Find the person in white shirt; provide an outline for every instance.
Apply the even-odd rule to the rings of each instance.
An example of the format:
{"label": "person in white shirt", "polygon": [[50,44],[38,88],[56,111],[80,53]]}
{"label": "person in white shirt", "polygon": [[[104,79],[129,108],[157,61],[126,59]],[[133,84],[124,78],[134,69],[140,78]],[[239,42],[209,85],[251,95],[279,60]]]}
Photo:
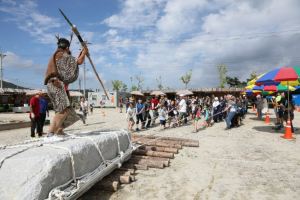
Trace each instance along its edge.
{"label": "person in white shirt", "polygon": [[133,127],[135,123],[134,118],[136,109],[133,107],[133,103],[131,103],[130,102],[129,107],[126,112],[127,112],[126,115],[127,123],[128,121],[127,127],[128,131],[133,131]]}
{"label": "person in white shirt", "polygon": [[[86,104],[83,97],[81,100],[80,106],[82,107],[82,111],[85,118],[86,118],[87,114],[87,102]],[[87,125],[85,122],[85,120],[83,120],[83,124],[86,125]]]}
{"label": "person in white shirt", "polygon": [[178,126],[182,125],[181,124],[181,121],[183,118],[185,116],[187,107],[185,99],[184,100],[185,95],[181,94],[180,97],[181,100],[178,106],[179,110],[179,114],[178,119],[179,119]]}

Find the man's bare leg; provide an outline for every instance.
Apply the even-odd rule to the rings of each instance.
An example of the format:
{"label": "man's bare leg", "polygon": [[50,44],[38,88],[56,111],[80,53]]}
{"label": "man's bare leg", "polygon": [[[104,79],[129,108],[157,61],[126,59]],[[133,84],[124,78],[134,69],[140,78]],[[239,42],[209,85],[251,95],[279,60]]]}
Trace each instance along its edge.
{"label": "man's bare leg", "polygon": [[71,109],[67,108],[61,113],[56,113],[54,117],[50,126],[49,131],[51,133],[57,133],[62,126],[62,122],[63,123],[65,119],[68,115],[70,111],[70,110]]}

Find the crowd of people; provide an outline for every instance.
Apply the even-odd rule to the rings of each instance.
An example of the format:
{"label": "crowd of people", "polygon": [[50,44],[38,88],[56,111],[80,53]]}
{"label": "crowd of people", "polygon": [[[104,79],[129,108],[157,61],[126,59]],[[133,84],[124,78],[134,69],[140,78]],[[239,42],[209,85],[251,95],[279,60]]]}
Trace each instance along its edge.
{"label": "crowd of people", "polygon": [[[214,123],[226,122],[226,126],[225,130],[241,126],[249,105],[248,99],[245,95],[237,97],[230,95],[225,95],[220,97],[210,96],[203,97],[193,96],[187,96],[182,94],[174,99],[169,99],[164,95],[155,95],[153,98],[147,97],[143,103],[142,97],[138,99],[136,104],[133,103],[134,99],[131,97],[124,100],[121,95],[119,102],[120,113],[122,113],[123,103],[126,107],[126,113],[127,127],[128,131],[134,131],[134,126],[136,126],[135,131],[140,131],[140,129],[148,129],[156,124],[157,120],[161,130],[180,127],[187,124],[189,120],[193,122],[193,133],[199,132],[198,123],[203,116],[202,128],[212,127]],[[47,114],[49,118],[48,102],[44,97],[45,94],[40,90],[30,101],[31,138],[35,138],[36,132],[39,138],[44,134],[43,128]],[[295,103],[291,94],[288,101],[286,92],[277,93],[277,96],[270,99],[270,103],[272,103],[276,117],[276,124],[279,130],[284,127],[284,121],[287,122],[288,116],[288,111],[290,111],[290,116],[292,131],[294,133],[293,124]],[[258,120],[263,120],[262,115],[267,113],[269,107],[268,102],[265,96],[257,95],[254,103],[257,108]],[[88,113],[93,114],[93,105],[88,103],[87,98],[81,98],[79,108],[82,112],[84,116],[83,124],[87,125],[85,121]],[[58,134],[63,131],[59,130]]]}
{"label": "crowd of people", "polygon": [[[148,129],[156,124],[156,120],[159,120],[160,130],[163,130],[167,128],[177,128],[183,125],[186,125],[189,119],[193,121],[193,129],[192,133],[198,133],[198,123],[203,116],[203,122],[202,127],[205,128],[211,127],[214,123],[218,123],[224,121],[226,122],[226,126],[225,130],[229,130],[233,127],[239,127],[241,124],[245,114],[247,113],[248,101],[247,97],[244,95],[239,97],[235,97],[230,95],[224,95],[224,97],[206,96],[207,97],[189,96],[182,94],[174,99],[168,99],[168,97],[164,95],[155,95],[152,99],[148,96],[143,103],[142,97],[138,99],[135,106],[131,99],[126,98],[125,102],[126,108],[127,129],[132,132],[135,124],[136,126],[135,131],[140,131],[139,124],[141,129]],[[120,103],[121,112],[122,112],[121,104]]]}
{"label": "crowd of people", "polygon": [[284,121],[287,122],[288,118],[288,114],[290,114],[290,118],[291,126],[292,133],[294,133],[294,129],[292,121],[294,120],[294,116],[295,102],[293,99],[293,97],[290,93],[288,97],[286,92],[278,92],[276,96],[271,99],[272,105],[273,103],[274,110],[276,117],[276,124],[274,124],[278,126],[278,129],[280,129],[284,128]]}

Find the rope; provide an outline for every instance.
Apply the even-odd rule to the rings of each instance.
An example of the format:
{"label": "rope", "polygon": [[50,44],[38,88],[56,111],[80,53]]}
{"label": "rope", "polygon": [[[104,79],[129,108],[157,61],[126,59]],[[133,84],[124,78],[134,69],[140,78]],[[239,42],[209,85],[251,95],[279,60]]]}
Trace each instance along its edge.
{"label": "rope", "polygon": [[74,158],[71,150],[67,148],[60,146],[58,146],[50,144],[44,144],[44,146],[48,146],[59,149],[62,149],[68,152],[70,156],[72,168],[72,175],[74,183],[76,184],[75,168]]}
{"label": "rope", "polygon": [[[135,140],[143,139],[142,138],[150,136],[154,136],[156,134],[152,134],[150,135],[146,135],[136,139]],[[209,117],[209,118],[213,118],[212,117],[220,114],[226,111],[222,111],[220,112],[215,114]],[[153,119],[150,119],[142,121],[142,123],[145,123],[152,120]],[[177,122],[182,121],[189,118],[187,117],[182,118],[184,119],[178,120],[179,121]]]}
{"label": "rope", "polygon": [[[15,152],[1,159],[0,164],[0,168],[5,160],[27,150],[36,147],[45,146],[54,147],[52,148],[62,149],[68,152],[70,156],[72,168],[72,180],[69,181],[62,185],[57,187],[50,191],[49,196],[48,194],[48,199],[52,199],[53,196],[61,200],[68,198],[73,195],[78,191],[83,190],[90,185],[85,186],[86,182],[90,182],[95,183],[106,173],[110,170],[117,164],[121,168],[121,162],[124,158],[132,153],[133,146],[130,139],[128,132],[124,130],[120,130],[126,134],[129,141],[129,148],[124,152],[120,150],[120,144],[118,136],[116,132],[104,132],[99,131],[99,133],[112,133],[116,136],[118,144],[118,150],[119,156],[110,161],[109,163],[105,160],[103,155],[97,144],[92,138],[88,137],[78,137],[72,134],[68,134],[72,137],[65,138],[62,140],[51,141],[50,143],[42,143],[35,145],[34,144],[28,145],[25,144],[35,143],[41,140],[25,141],[20,143],[2,146],[0,149],[12,148],[23,147],[27,147],[23,149]],[[76,177],[75,171],[75,167],[74,158],[71,150],[67,148],[60,146],[53,145],[53,143],[56,143],[72,139],[81,139],[83,138],[91,140],[96,147],[103,161],[94,171],[86,174],[80,177]],[[65,188],[63,192],[60,188]],[[67,187],[70,183],[71,187]],[[94,177],[97,176],[97,178]]]}
{"label": "rope", "polygon": [[118,162],[118,167],[119,169],[122,165],[121,162],[123,162],[124,158],[124,153],[122,150],[121,152],[119,139],[117,133],[113,132],[112,132],[116,137],[118,145],[118,153],[120,156],[120,162]]}
{"label": "rope", "polygon": [[28,146],[28,147],[15,152],[8,155],[2,158],[0,162],[0,168],[1,168],[3,163],[5,160],[18,154],[28,150],[34,147],[38,147],[43,145],[41,144],[37,144],[39,145],[32,146]]}
{"label": "rope", "polygon": [[92,141],[92,142],[95,146],[98,151],[101,158],[104,163],[106,162],[106,161],[99,147],[95,141],[96,140],[91,139],[93,138],[88,137],[84,136],[86,137],[74,137],[77,139],[83,139],[81,138],[87,139],[91,141]]}

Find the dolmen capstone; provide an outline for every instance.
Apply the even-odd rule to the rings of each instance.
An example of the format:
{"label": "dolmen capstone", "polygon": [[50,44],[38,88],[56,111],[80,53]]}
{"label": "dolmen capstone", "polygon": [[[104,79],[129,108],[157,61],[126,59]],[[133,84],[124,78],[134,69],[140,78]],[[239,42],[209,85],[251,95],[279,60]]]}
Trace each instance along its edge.
{"label": "dolmen capstone", "polygon": [[130,135],[127,131],[121,130],[98,130],[96,131],[70,134],[64,137],[52,139],[42,139],[31,141],[27,141],[13,145],[1,146],[0,149],[0,200],[25,200],[76,199],[90,188],[97,182],[117,168],[124,162],[130,158],[133,147],[130,141]]}

